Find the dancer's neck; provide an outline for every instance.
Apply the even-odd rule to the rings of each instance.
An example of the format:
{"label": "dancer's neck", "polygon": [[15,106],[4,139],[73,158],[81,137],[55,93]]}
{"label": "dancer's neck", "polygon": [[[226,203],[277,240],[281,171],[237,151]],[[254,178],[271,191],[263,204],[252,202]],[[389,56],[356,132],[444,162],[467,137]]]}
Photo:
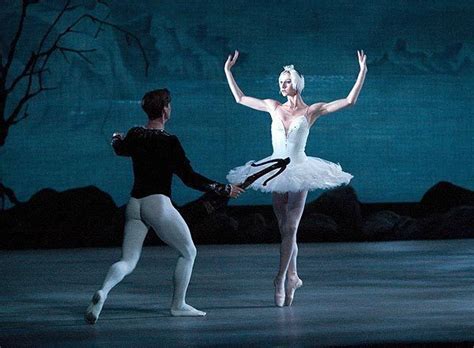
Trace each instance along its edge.
{"label": "dancer's neck", "polygon": [[165,121],[162,119],[155,119],[153,120],[149,120],[146,126],[146,128],[151,129],[164,130],[166,121]]}
{"label": "dancer's neck", "polygon": [[300,95],[301,94],[296,94],[292,96],[287,96],[288,103],[287,105],[290,110],[295,110],[304,106],[306,106],[305,105]]}

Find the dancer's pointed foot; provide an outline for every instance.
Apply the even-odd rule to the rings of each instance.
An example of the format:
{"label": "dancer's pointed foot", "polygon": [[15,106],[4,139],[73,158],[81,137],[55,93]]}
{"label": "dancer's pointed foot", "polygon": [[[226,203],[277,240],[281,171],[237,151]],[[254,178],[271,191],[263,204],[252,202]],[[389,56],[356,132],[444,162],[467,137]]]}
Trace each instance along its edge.
{"label": "dancer's pointed foot", "polygon": [[84,317],[87,323],[91,324],[95,324],[95,323],[98,319],[105,301],[106,297],[103,292],[104,291],[98,290],[93,296],[91,302],[86,311]]}
{"label": "dancer's pointed foot", "polygon": [[298,277],[297,276],[295,277],[288,277],[285,291],[286,293],[285,306],[291,306],[292,303],[294,298],[295,290],[301,287],[303,284],[302,280]]}
{"label": "dancer's pointed foot", "polygon": [[187,304],[183,304],[185,305],[175,308],[171,308],[171,315],[173,316],[177,316],[194,317],[205,316],[206,312],[201,311]]}
{"label": "dancer's pointed foot", "polygon": [[285,300],[285,298],[284,279],[280,277],[276,277],[274,280],[275,293],[274,296],[275,305],[278,307],[283,307]]}

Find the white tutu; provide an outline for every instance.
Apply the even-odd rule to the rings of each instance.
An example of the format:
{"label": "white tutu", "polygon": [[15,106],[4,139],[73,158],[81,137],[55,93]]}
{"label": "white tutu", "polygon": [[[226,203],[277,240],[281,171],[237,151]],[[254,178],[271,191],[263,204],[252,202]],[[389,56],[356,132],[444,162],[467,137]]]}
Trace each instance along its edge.
{"label": "white tutu", "polygon": [[[253,184],[248,187],[265,192],[280,192],[278,193],[290,192],[309,191],[319,189],[326,189],[349,183],[353,176],[343,171],[340,165],[315,157],[306,157],[306,160],[296,163],[291,162],[281,174],[272,179],[263,187],[263,182],[277,172],[278,170],[273,171],[256,180]],[[249,161],[244,165],[232,169],[226,177],[229,182],[236,185],[244,182],[247,177],[271,165],[270,164],[259,167],[252,167],[251,165],[255,161]],[[263,162],[275,158],[271,156],[258,161],[257,163]]]}
{"label": "white tutu", "polygon": [[[284,159],[290,157],[291,161],[285,170],[279,175],[271,180],[264,187],[263,183],[274,174],[277,173],[277,169],[263,176],[257,180],[249,187],[265,192],[292,192],[309,191],[319,189],[326,189],[349,183],[353,176],[343,171],[340,165],[315,157],[308,157],[305,153],[305,148],[310,126],[305,115],[294,117],[287,131],[278,115],[271,113],[272,119],[271,130],[273,151],[273,155],[256,162],[259,163],[278,158]],[[237,167],[230,171],[226,179],[233,184],[240,184],[244,182],[247,177],[267,167],[267,165],[259,167],[252,167],[253,160],[242,166]]]}

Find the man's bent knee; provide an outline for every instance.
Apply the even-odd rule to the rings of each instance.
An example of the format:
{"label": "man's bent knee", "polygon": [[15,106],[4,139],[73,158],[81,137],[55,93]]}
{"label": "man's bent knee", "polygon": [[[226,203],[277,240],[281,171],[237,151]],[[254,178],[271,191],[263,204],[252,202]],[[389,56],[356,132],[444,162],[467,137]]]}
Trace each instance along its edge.
{"label": "man's bent knee", "polygon": [[116,264],[118,265],[116,266],[120,267],[121,271],[126,275],[130,274],[136,267],[138,260],[122,260]]}
{"label": "man's bent knee", "polygon": [[197,250],[195,246],[194,245],[190,245],[192,246],[187,247],[183,250],[182,255],[184,258],[189,259],[194,261],[194,258],[195,260],[197,254]]}

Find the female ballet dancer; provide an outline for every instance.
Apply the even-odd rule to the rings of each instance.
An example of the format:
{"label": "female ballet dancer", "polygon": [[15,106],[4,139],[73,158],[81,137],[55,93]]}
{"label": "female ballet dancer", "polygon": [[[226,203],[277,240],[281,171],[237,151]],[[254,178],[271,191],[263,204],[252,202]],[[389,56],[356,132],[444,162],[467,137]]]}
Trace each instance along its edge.
{"label": "female ballet dancer", "polygon": [[127,275],[133,271],[140,257],[143,243],[150,226],[164,242],[176,249],[179,255],[173,278],[174,289],[171,310],[172,316],[203,316],[207,314],[185,303],[185,298],[193,267],[196,251],[188,226],[180,214],[173,206],[170,199],[172,175],[176,173],[187,186],[206,192],[213,191],[222,196],[236,197],[244,190],[229,184],[225,185],[210,180],[194,172],[177,137],[164,131],[165,123],[169,120],[171,112],[171,97],[168,89],[158,89],[145,94],[142,100],[142,107],[148,116],[147,126],[131,128],[125,137],[117,133],[113,134],[112,145],[117,155],[131,157],[133,165],[134,183],[129,202],[126,209],[126,219],[121,260],[110,267],[102,286],[93,296],[90,304],[85,313],[85,320],[92,325],[97,321],[109,291]]}
{"label": "female ballet dancer", "polygon": [[[360,70],[356,81],[352,89],[346,98],[329,102],[320,102],[308,105],[303,100],[301,96],[304,86],[304,77],[295,70],[293,65],[285,66],[278,79],[281,94],[288,99],[284,104],[272,99],[258,99],[245,95],[238,86],[231,71],[237,60],[239,52],[235,51],[234,56],[230,55],[224,65],[224,69],[228,84],[236,102],[256,110],[269,113],[272,121],[271,128],[273,154],[259,162],[275,158],[283,158],[290,157],[291,161],[286,170],[280,175],[272,180],[264,187],[263,183],[271,173],[254,182],[250,187],[265,192],[272,192],[273,208],[278,222],[281,238],[279,270],[274,280],[275,292],[274,298],[276,306],[291,306],[294,296],[295,290],[304,284],[297,274],[297,230],[303,212],[308,190],[332,188],[344,184],[348,184],[352,177],[349,173],[344,172],[339,165],[316,157],[307,157],[304,151],[310,128],[320,116],[337,111],[355,104],[362,88],[367,70],[366,63],[366,56],[363,51],[357,51]],[[251,161],[230,171],[227,177],[230,183],[239,184],[248,176],[258,169],[249,165],[255,161]]]}

